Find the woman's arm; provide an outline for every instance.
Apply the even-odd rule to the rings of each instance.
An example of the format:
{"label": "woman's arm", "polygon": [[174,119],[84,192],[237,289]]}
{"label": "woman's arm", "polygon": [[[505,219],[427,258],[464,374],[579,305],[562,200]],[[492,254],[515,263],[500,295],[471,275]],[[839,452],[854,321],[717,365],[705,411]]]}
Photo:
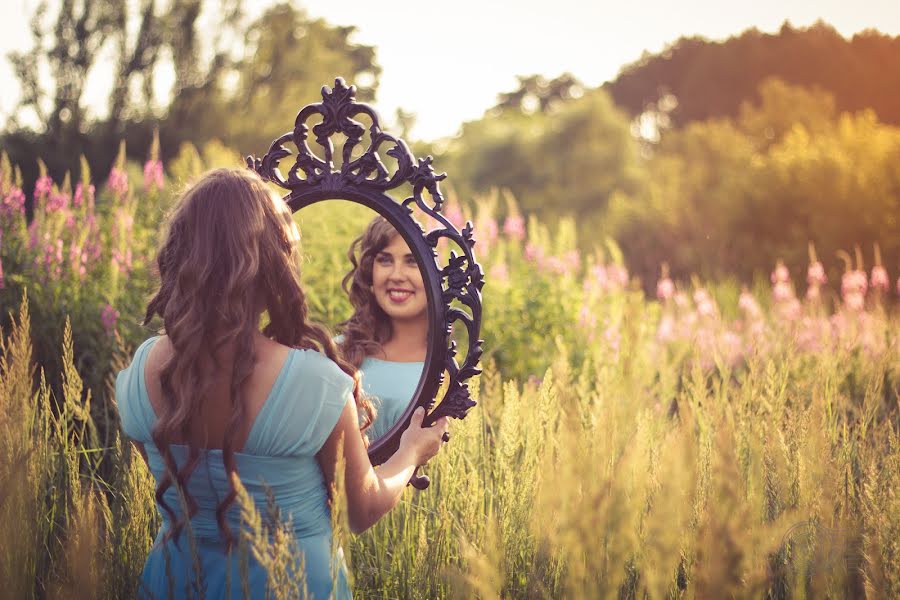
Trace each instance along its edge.
{"label": "woman's arm", "polygon": [[448,429],[448,421],[446,417],[437,420],[432,427],[423,428],[424,409],[420,408],[414,412],[409,426],[402,435],[398,450],[376,470],[372,466],[359,431],[358,419],[355,404],[351,398],[346,405],[334,429],[317,456],[327,483],[334,481],[338,455],[338,448],[342,439],[345,462],[344,476],[350,528],[355,533],[359,533],[371,527],[398,502],[417,465],[423,464],[437,453],[441,446],[442,436]]}

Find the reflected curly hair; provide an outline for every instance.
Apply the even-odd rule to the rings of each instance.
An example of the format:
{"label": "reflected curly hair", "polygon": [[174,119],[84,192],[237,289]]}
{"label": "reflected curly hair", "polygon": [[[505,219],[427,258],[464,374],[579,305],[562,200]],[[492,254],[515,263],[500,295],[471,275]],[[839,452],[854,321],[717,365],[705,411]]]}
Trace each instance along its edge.
{"label": "reflected curly hair", "polygon": [[[163,409],[151,435],[166,464],[154,497],[174,523],[167,536],[177,538],[187,520],[195,515],[199,507],[187,490],[187,481],[199,462],[201,448],[189,441],[199,425],[201,409],[213,384],[213,371],[231,366],[230,403],[222,408],[230,412],[222,447],[223,463],[229,476],[237,472],[234,454],[238,435],[245,432],[246,408],[242,388],[252,374],[257,357],[252,345],[264,310],[271,319],[262,334],[286,346],[314,350],[324,354],[354,379],[353,395],[360,413],[363,434],[373,420],[372,404],[361,394],[358,371],[340,355],[327,329],[308,320],[308,307],[300,282],[298,241],[292,233],[293,219],[287,204],[271,191],[257,174],[247,169],[216,169],[205,174],[182,194],[170,213],[156,260],[160,285],[147,307],[143,324],[148,325],[156,314],[163,320],[163,330],[173,345],[174,354],[162,367],[160,375]],[[225,517],[236,496],[232,482],[228,493],[216,509],[216,519],[230,549],[235,541]],[[173,483],[185,499],[188,516],[180,520],[163,496]],[[187,461],[178,469],[169,445],[187,444],[189,452]],[[222,365],[216,355],[225,347],[237,347],[232,365]]]}
{"label": "reflected curly hair", "polygon": [[355,311],[349,319],[339,324],[343,337],[340,343],[341,351],[348,362],[358,368],[366,357],[381,353],[383,344],[390,339],[392,331],[390,318],[379,305],[371,288],[373,281],[373,268],[375,257],[399,234],[392,224],[379,214],[369,224],[363,234],[352,242],[348,254],[352,267],[342,281],[342,285]]}

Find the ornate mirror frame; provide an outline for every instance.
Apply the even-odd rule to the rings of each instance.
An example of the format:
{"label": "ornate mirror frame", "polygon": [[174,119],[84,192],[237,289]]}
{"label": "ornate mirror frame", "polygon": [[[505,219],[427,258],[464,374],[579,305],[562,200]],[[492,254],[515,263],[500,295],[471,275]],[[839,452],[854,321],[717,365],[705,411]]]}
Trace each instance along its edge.
{"label": "ornate mirror frame", "polygon": [[[323,200],[345,200],[362,204],[384,216],[397,230],[415,255],[422,273],[428,302],[429,333],[425,368],[412,401],[401,418],[388,432],[369,446],[368,452],[373,465],[381,464],[394,453],[416,407],[434,407],[446,373],[448,380],[444,395],[426,418],[425,427],[444,415],[462,419],[476,403],[471,397],[467,380],[480,372],[479,363],[482,352],[480,333],[482,313],[481,292],[484,282],[483,271],[473,255],[473,227],[469,221],[460,232],[441,212],[444,199],[438,186],[447,174],[436,174],[432,166],[432,156],[416,159],[404,141],[381,130],[377,114],[370,105],[355,102],[356,88],[337,77],[333,89],[322,86],[322,102],[306,105],[297,114],[293,130],[275,139],[263,158],[246,157],[247,166],[269,181],[288,191],[284,198],[293,212]],[[455,322],[461,322],[467,331],[468,346],[461,366],[457,360],[457,343],[450,339]],[[360,156],[352,158],[353,149],[362,141],[367,129],[353,117],[361,114],[372,120],[369,128],[370,144]],[[462,252],[451,251],[446,265],[438,265],[437,244],[444,237]],[[413,205],[439,225],[428,233],[412,218]],[[323,158],[313,152],[307,142],[310,129],[306,122],[317,115],[323,120],[312,127],[315,141],[322,150]],[[279,170],[279,162],[293,153],[284,146],[289,142],[297,148],[296,158],[286,177]],[[332,138],[336,134],[344,135],[340,166],[335,168]],[[412,195],[399,202],[386,193],[405,184],[412,185]],[[392,174],[379,156],[382,145],[390,145],[385,154],[397,160],[397,168]],[[410,483],[421,490],[428,486],[428,477],[415,475]]]}

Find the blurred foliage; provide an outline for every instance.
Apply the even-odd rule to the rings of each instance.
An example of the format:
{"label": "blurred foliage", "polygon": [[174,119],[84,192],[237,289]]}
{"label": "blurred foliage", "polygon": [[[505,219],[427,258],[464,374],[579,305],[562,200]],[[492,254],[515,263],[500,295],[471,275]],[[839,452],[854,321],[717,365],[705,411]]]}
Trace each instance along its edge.
{"label": "blurred foliage", "polygon": [[[625,68],[613,83],[589,90],[568,72],[551,79],[540,75],[520,76],[516,89],[503,93],[481,119],[465,123],[456,139],[412,143],[417,155],[434,154],[460,198],[486,197],[494,188],[512,192],[525,216],[534,215],[550,227],[573,217],[582,253],[593,253],[607,236],[616,239],[629,267],[649,291],[664,261],[679,279],[735,277],[747,281],[768,272],[779,257],[792,269],[802,268],[810,240],[826,258],[861,244],[867,264],[872,264],[871,244],[879,243],[889,268],[900,258],[898,134],[893,94],[899,69],[884,68],[900,61],[899,39],[868,31],[846,40],[824,23],[801,30],[785,25],[779,33],[769,36],[753,30],[721,43],[691,38]],[[38,6],[32,25],[36,48],[11,57],[25,93],[18,115],[38,115],[39,130],[18,129],[14,118],[0,145],[20,168],[28,198],[42,157],[55,181],[79,170],[77,157],[83,153],[98,181],[105,181],[121,138],[131,157],[140,160],[158,130],[161,153],[173,183],[185,182],[206,163],[238,164],[244,154],[264,155],[271,141],[291,128],[296,109],[320,98],[320,86],[339,74],[359,86],[358,100],[373,101],[380,72],[373,47],[352,43],[353,28],[330,25],[290,3],[274,4],[253,21],[246,17],[240,0],[218,7],[200,0],[176,0],[164,10],[153,3],[123,6],[94,0],[60,5],[50,28],[48,7]],[[118,69],[107,118],[93,119],[82,105],[83,81],[74,76],[97,65],[103,45],[115,43]],[[176,73],[172,99],[162,106],[152,93],[153,73],[169,65]],[[53,85],[45,90],[35,74],[39,65],[51,68]],[[407,135],[416,115],[398,111],[397,126]],[[209,19],[217,23],[208,35],[199,26]],[[138,28],[125,28],[122,20],[140,23]]]}
{"label": "blurred foliage", "polygon": [[604,208],[612,193],[618,190],[636,191],[641,181],[640,156],[626,117],[612,102],[606,92],[595,90],[564,103],[550,104],[547,111],[526,112],[516,107],[502,106],[488,113],[483,119],[464,124],[461,134],[444,152],[438,164],[452,175],[453,184],[463,198],[496,186],[507,189],[515,195],[525,212],[553,219],[562,214],[588,215]]}
{"label": "blurred foliage", "polygon": [[795,85],[822,89],[834,97],[837,110],[843,112],[872,108],[883,122],[900,125],[900,105],[895,98],[900,85],[900,39],[868,29],[847,40],[832,27],[820,21],[809,28],[795,28],[786,22],[777,34],[765,34],[754,28],[721,42],[713,42],[700,37],[682,38],[658,54],[646,54],[638,61],[623,68],[617,78],[604,86],[618,104],[632,115],[638,115],[667,95],[677,97],[677,105],[671,113],[673,124],[678,127],[712,118],[736,118],[742,103],[754,97],[760,84],[767,78],[776,77]]}
{"label": "blurred foliage", "polygon": [[[647,282],[652,281],[661,263],[668,262],[676,276],[684,279],[695,273],[713,280],[731,274],[748,281],[754,273],[767,272],[779,258],[792,270],[801,270],[807,261],[807,243],[812,241],[823,256],[830,261],[840,249],[851,253],[856,245],[863,246],[866,265],[874,264],[873,243],[880,243],[888,267],[897,269],[900,247],[900,128],[881,124],[872,111],[835,115],[829,109],[833,100],[823,93],[805,92],[777,81],[768,81],[763,87],[761,105],[744,105],[739,120],[715,120],[694,123],[666,134],[647,164],[651,182],[640,196],[618,196],[605,216],[605,227],[621,244],[631,268]],[[837,264],[827,273],[832,281],[840,277]]]}
{"label": "blurred foliage", "polygon": [[[321,100],[320,88],[340,76],[357,85],[359,100],[373,100],[380,72],[372,47],[350,42],[355,27],[338,26],[313,18],[291,1],[272,5],[252,22],[246,17],[242,0],[221,3],[201,0],[174,0],[163,7],[149,0],[137,4],[98,0],[77,3],[62,2],[51,15],[48,4],[42,2],[34,12],[31,28],[34,46],[28,53],[13,53],[11,60],[24,95],[0,139],[0,146],[22,169],[27,192],[38,177],[36,158],[43,159],[54,179],[61,179],[66,172],[78,172],[78,156],[86,155],[92,171],[104,180],[115,158],[120,139],[130,149],[147,148],[158,130],[162,159],[170,159],[186,141],[200,146],[215,138],[244,154],[264,154],[273,138],[291,129],[296,111],[306,103]],[[116,74],[108,99],[109,115],[93,118],[84,103],[85,74],[95,67],[110,68],[103,59],[111,54]],[[174,82],[170,98],[154,98],[153,81],[158,70],[173,69]],[[24,128],[20,123],[37,121],[36,129]],[[130,157],[142,161],[147,157],[130,151]],[[50,72],[49,82],[38,74]]]}
{"label": "blurred foliage", "polygon": [[[880,243],[888,267],[895,267],[900,254],[900,129],[880,122],[873,111],[839,113],[834,98],[823,91],[796,86],[777,79],[765,79],[754,97],[741,103],[736,117],[692,122],[680,128],[667,127],[664,119],[629,120],[601,89],[550,104],[546,110],[525,110],[521,101],[489,111],[483,118],[466,124],[436,162],[450,173],[456,190],[464,197],[482,195],[494,187],[513,191],[526,214],[534,214],[549,224],[569,215],[577,219],[581,252],[591,252],[606,235],[617,240],[633,273],[639,276],[648,292],[658,276],[661,263],[668,263],[676,277],[685,280],[695,273],[712,280],[732,276],[748,281],[758,274],[766,274],[779,258],[793,270],[805,268],[807,243],[811,241],[830,260],[839,249],[852,253],[855,245],[863,246],[866,265],[873,264],[872,244]],[[840,275],[836,263],[828,274],[834,280]]]}

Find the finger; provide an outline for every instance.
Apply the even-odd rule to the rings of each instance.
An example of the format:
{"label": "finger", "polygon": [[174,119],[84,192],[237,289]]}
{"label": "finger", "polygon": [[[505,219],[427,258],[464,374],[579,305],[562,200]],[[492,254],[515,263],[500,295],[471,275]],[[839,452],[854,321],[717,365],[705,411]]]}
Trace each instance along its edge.
{"label": "finger", "polygon": [[414,425],[421,428],[425,413],[424,407],[419,406],[414,412],[411,419],[411,426]]}

